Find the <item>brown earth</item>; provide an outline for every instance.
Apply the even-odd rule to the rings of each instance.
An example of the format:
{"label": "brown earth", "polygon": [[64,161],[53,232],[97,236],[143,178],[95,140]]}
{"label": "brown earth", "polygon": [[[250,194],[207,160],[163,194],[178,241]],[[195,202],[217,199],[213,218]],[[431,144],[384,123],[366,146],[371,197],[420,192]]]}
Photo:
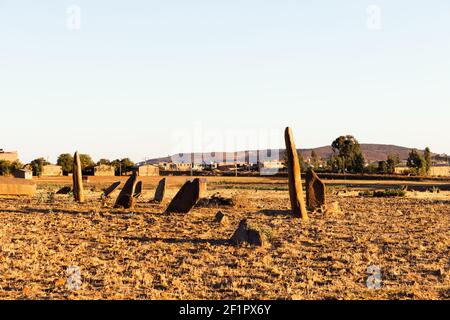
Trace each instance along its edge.
{"label": "brown earth", "polygon": [[[337,202],[341,210],[325,214],[311,214],[308,223],[291,217],[286,178],[208,178],[207,198],[216,193],[235,199],[235,207],[197,207],[187,215],[164,215],[164,210],[187,177],[168,177],[166,199],[160,204],[150,203],[160,177],[143,177],[144,190],[133,211],[112,208],[119,189],[104,203],[99,200],[103,187],[107,187],[118,178],[94,177],[86,186],[86,203],[74,203],[72,195],[55,195],[56,190],[70,182],[70,177],[38,179],[38,194],[33,197],[0,197],[0,299],[289,299],[450,299],[449,226],[450,192],[409,192],[406,198],[378,198],[362,197],[341,183],[336,183],[327,199],[331,207]],[[243,218],[247,219],[267,237],[269,244],[261,248],[232,246],[228,241]],[[376,265],[381,271],[381,289],[367,288],[368,269]],[[68,286],[67,269],[73,265],[80,269],[80,287]],[[229,223],[221,226],[213,220],[219,210],[227,215]]]}

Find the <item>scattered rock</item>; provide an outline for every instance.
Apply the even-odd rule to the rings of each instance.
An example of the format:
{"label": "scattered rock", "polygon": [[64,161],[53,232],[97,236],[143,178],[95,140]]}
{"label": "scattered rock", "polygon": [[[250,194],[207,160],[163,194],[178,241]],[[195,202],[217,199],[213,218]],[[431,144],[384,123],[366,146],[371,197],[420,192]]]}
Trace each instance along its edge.
{"label": "scattered rock", "polygon": [[171,212],[176,213],[188,213],[192,208],[198,201],[200,196],[200,180],[201,179],[197,178],[191,181],[187,181],[178,192],[172,200],[168,207],[167,206],[166,212],[171,213]]}
{"label": "scattered rock", "polygon": [[137,181],[137,174],[134,172],[130,177],[125,184],[118,197],[115,204],[114,208],[118,208],[131,209],[134,207],[135,199],[133,195],[135,194],[136,187]]}
{"label": "scattered rock", "polygon": [[309,209],[313,211],[320,209],[322,209],[326,202],[326,189],[325,185],[313,170],[313,169],[309,168],[306,174],[306,204]]}
{"label": "scattered rock", "polygon": [[160,180],[156,189],[153,201],[157,203],[161,203],[163,200],[165,195],[166,187],[166,178],[164,178]]}
{"label": "scattered rock", "polygon": [[221,225],[227,225],[229,222],[228,218],[223,212],[219,211],[215,216],[215,222],[220,224]]}
{"label": "scattered rock", "polygon": [[260,231],[253,227],[249,225],[247,219],[240,220],[239,226],[231,238],[230,242],[235,245],[239,245],[243,243],[247,243],[251,245],[260,246],[264,246],[267,244],[267,240],[264,234]]}
{"label": "scattered rock", "polygon": [[307,220],[308,218],[307,212],[304,200],[302,187],[301,176],[301,171],[298,156],[291,129],[288,126],[285,131],[286,154],[287,158],[288,169],[289,187],[289,191],[292,210],[293,215],[297,217],[301,217],[303,220]]}
{"label": "scattered rock", "polygon": [[326,208],[325,213],[330,215],[341,214],[342,212],[341,208],[340,207],[338,202],[336,201],[330,205],[330,206]]}

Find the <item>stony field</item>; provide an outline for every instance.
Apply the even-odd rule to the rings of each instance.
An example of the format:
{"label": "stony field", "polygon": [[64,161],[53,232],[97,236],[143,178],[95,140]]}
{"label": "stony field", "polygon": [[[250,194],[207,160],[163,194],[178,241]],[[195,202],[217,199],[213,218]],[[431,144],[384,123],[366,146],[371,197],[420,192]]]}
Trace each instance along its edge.
{"label": "stony field", "polygon": [[[87,202],[83,204],[76,204],[70,195],[55,195],[59,188],[70,183],[67,178],[38,180],[38,194],[32,198],[0,197],[0,299],[450,299],[449,231],[450,192],[409,192],[405,198],[384,198],[360,197],[356,191],[344,188],[331,187],[328,202],[333,212],[310,214],[310,221],[303,222],[290,216],[286,181],[282,179],[256,178],[208,178],[207,197],[217,193],[234,199],[234,206],[198,206],[188,214],[163,214],[167,204],[187,177],[169,177],[166,199],[162,204],[150,204],[158,178],[144,178],[144,192],[133,211],[112,209],[117,190],[110,200],[103,203],[99,199],[103,189],[115,180],[103,178],[94,179],[86,187]],[[260,248],[246,246],[236,247],[227,242],[243,217],[261,228],[268,239],[268,245]],[[380,268],[381,288],[367,288],[367,281]],[[220,210],[227,215],[230,223],[223,225],[214,222],[215,214]],[[79,270],[79,278],[74,278],[73,270]]]}

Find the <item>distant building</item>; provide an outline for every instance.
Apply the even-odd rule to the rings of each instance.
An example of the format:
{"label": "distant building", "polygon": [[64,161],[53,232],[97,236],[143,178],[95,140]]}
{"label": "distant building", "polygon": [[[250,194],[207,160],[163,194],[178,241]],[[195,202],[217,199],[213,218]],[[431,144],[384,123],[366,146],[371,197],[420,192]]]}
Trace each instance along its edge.
{"label": "distant building", "polygon": [[[441,176],[445,177],[450,176],[450,165],[446,164],[441,164],[443,165],[433,165],[430,167],[430,171],[429,176]],[[405,165],[399,165],[395,167],[395,173],[398,174],[403,174],[407,172],[412,169]]]}
{"label": "distant building", "polygon": [[113,166],[109,165],[98,165],[93,168],[93,175],[96,176],[115,176],[115,170]]}
{"label": "distant building", "polygon": [[18,169],[20,170],[16,170],[13,172],[13,176],[16,178],[30,180],[33,178],[33,174],[31,170],[25,169]]}
{"label": "distant building", "polygon": [[277,160],[273,160],[271,161],[267,161],[259,162],[258,164],[258,168],[261,175],[271,175],[275,174],[284,169],[285,169],[285,165],[284,162]]}
{"label": "distant building", "polygon": [[18,161],[18,153],[17,151],[7,152],[2,149],[0,149],[0,160],[8,161],[13,162]]}
{"label": "distant building", "polygon": [[43,166],[41,176],[46,177],[57,176],[61,176],[63,175],[63,171],[61,166],[55,165],[49,164],[51,165],[45,165]]}
{"label": "distant building", "polygon": [[160,170],[158,166],[152,165],[143,165],[138,167],[138,175],[141,176],[158,176],[160,175],[159,170]]}
{"label": "distant building", "polygon": [[444,177],[450,176],[450,165],[445,164],[443,165],[437,165],[431,166],[430,171],[430,175],[433,176],[446,176]]}

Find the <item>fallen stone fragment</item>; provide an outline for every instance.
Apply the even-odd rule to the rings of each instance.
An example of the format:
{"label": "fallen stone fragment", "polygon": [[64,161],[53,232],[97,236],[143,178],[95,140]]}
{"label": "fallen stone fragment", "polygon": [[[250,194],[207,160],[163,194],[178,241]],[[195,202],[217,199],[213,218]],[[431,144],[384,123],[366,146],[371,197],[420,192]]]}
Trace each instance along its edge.
{"label": "fallen stone fragment", "polygon": [[125,184],[118,197],[115,204],[114,208],[118,208],[131,209],[134,207],[135,201],[135,197],[133,196],[135,193],[137,181],[137,174],[133,173],[129,178]]}
{"label": "fallen stone fragment", "polygon": [[306,174],[306,204],[309,209],[313,211],[323,209],[326,203],[326,189],[325,185],[313,170],[313,169],[309,168]]}
{"label": "fallen stone fragment", "polygon": [[231,198],[227,198],[223,197],[218,193],[215,194],[210,197],[212,198],[206,198],[200,199],[197,205],[203,207],[211,207],[230,206],[234,206],[234,200]]}
{"label": "fallen stone fragment", "polygon": [[263,233],[255,228],[249,225],[247,219],[240,220],[239,226],[231,238],[230,242],[235,245],[239,245],[245,243],[252,245],[259,246],[264,246],[267,244],[267,240]]}
{"label": "fallen stone fragment", "polygon": [[197,178],[191,181],[187,181],[178,192],[173,199],[167,208],[165,212],[172,213],[188,213],[198,201],[200,196],[200,179]]}
{"label": "fallen stone fragment", "polygon": [[72,190],[72,187],[68,186],[64,186],[66,187],[63,187],[56,192],[56,194],[60,194],[65,195],[69,194]]}
{"label": "fallen stone fragment", "polygon": [[221,225],[227,225],[229,222],[228,218],[223,212],[219,211],[215,216],[215,222],[220,224]]}

